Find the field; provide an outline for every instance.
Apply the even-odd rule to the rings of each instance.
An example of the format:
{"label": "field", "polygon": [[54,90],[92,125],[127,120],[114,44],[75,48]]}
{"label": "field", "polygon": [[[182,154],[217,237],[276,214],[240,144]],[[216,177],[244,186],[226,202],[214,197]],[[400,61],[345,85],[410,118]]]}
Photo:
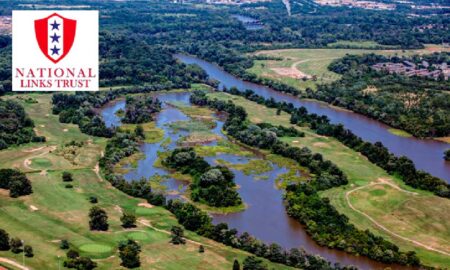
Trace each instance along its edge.
{"label": "field", "polygon": [[[380,50],[369,49],[373,44],[361,43],[363,44],[355,44],[361,47],[367,47],[367,49],[289,49],[260,51],[253,54],[258,55],[272,56],[283,60],[256,60],[253,67],[247,70],[249,72],[264,77],[276,80],[304,91],[307,88],[316,89],[317,84],[328,83],[339,79],[339,75],[326,69],[333,60],[341,58],[347,54],[358,54],[373,53],[385,55],[391,55],[395,54],[402,55],[422,54],[445,50],[450,52],[450,48],[446,48],[435,45],[429,45],[421,50],[411,50],[405,51],[388,49]],[[344,42],[341,42],[337,45],[350,45]]]}
{"label": "field", "polygon": [[[343,145],[335,139],[317,135],[308,128],[298,128],[305,133],[305,137],[297,138],[283,138],[286,142],[299,147],[306,146],[314,152],[320,153],[327,159],[333,162],[347,174],[350,184],[343,187],[330,189],[322,193],[322,196],[330,198],[332,204],[342,213],[348,216],[351,222],[361,229],[369,229],[373,232],[395,243],[404,250],[415,250],[424,264],[443,267],[450,265],[450,215],[450,202],[446,199],[435,196],[427,192],[413,189],[405,185],[398,179],[388,174],[382,169],[371,163],[362,155]],[[216,92],[209,95],[222,100],[232,100],[235,104],[244,106],[249,114],[250,122],[258,123],[263,121],[278,125],[290,126],[289,115],[283,112],[276,116],[276,109],[269,109],[241,97],[233,96],[224,93]]]}
{"label": "field", "polygon": [[[0,192],[0,227],[16,237],[20,238],[33,247],[35,256],[24,260],[29,269],[58,269],[65,257],[65,251],[59,248],[60,239],[67,239],[73,248],[94,259],[99,265],[98,269],[121,269],[117,251],[118,241],[129,238],[137,240],[142,246],[141,261],[144,269],[231,269],[233,261],[236,257],[242,262],[247,253],[217,243],[190,232],[185,232],[188,239],[187,245],[175,246],[169,244],[169,231],[172,225],[177,224],[176,220],[171,213],[160,207],[153,207],[118,191],[102,178],[99,172],[97,162],[104,150],[106,140],[83,135],[76,126],[59,123],[57,117],[51,114],[51,95],[43,94],[32,95],[39,103],[28,104],[20,100],[35,123],[37,133],[47,136],[48,142],[40,144],[31,144],[0,151],[0,168],[16,167],[27,173],[34,190],[34,194],[16,199],[9,198],[4,190]],[[108,232],[90,232],[88,226],[88,211],[92,205],[88,200],[92,195],[98,198],[98,205],[108,213],[110,228]],[[85,142],[77,156],[78,163],[74,164],[60,155],[55,154],[55,150],[72,140]],[[130,230],[123,229],[120,225],[120,217],[123,211],[134,213],[138,216],[138,226]],[[0,254],[1,264],[11,266],[3,259],[10,259],[22,263],[22,254],[1,251]],[[62,171],[70,171],[74,175],[73,188],[66,188],[61,179]],[[276,264],[267,263],[272,269],[289,269]],[[205,248],[205,253],[199,253],[198,248],[201,243]],[[6,98],[16,99],[15,95]]]}

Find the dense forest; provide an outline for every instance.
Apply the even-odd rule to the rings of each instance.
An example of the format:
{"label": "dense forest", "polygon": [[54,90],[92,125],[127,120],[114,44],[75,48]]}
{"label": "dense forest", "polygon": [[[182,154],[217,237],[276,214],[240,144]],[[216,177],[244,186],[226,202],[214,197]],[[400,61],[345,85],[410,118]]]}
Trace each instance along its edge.
{"label": "dense forest", "polygon": [[10,100],[4,100],[0,99],[0,117],[1,121],[0,126],[0,150],[7,148],[12,145],[18,145],[31,142],[45,142],[45,137],[39,136],[36,135],[33,129],[34,125],[33,121],[27,116],[24,109],[21,105],[14,101]]}
{"label": "dense forest", "polygon": [[424,62],[429,70],[434,70],[436,65],[449,62],[450,57],[448,53],[437,53],[427,56],[416,56],[412,58],[388,57],[372,54],[359,56],[349,55],[335,61],[329,66],[330,70],[342,75],[341,79],[330,84],[319,86],[317,91],[307,91],[309,97],[321,100],[371,117],[393,126],[407,131],[417,137],[444,137],[450,135],[450,94],[450,81],[442,79],[432,79],[414,76],[410,77],[381,70],[376,70],[371,66],[381,63],[414,63],[419,66]]}
{"label": "dense forest", "polygon": [[294,160],[311,171],[316,176],[308,182],[297,184],[291,184],[287,189],[287,193],[285,197],[287,213],[305,225],[307,231],[318,244],[343,250],[349,253],[367,256],[372,259],[387,263],[396,263],[404,265],[420,265],[420,261],[413,251],[405,253],[400,251],[396,245],[380,237],[376,236],[367,230],[363,231],[358,229],[348,221],[347,216],[340,214],[329,202],[328,198],[319,198],[318,191],[348,184],[347,177],[335,164],[325,159],[319,154],[313,154],[307,147],[302,148],[294,147],[280,141],[274,133],[257,129],[246,121],[247,114],[243,107],[237,106],[233,103],[208,98],[204,92],[197,91],[191,97],[191,102],[196,105],[209,107],[216,110],[227,113],[228,117],[224,127],[227,134],[248,145],[262,149],[267,149],[274,153]]}

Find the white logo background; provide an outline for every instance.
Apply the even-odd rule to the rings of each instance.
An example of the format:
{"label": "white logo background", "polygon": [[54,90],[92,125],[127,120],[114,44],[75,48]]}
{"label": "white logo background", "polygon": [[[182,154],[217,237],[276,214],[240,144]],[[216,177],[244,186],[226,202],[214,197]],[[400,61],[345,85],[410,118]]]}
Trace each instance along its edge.
{"label": "white logo background", "polygon": [[[98,84],[98,68],[99,64],[98,39],[98,11],[53,11],[51,10],[39,11],[13,11],[12,18],[12,81],[13,91],[97,91],[99,87]],[[72,19],[77,21],[76,33],[73,45],[68,54],[56,64],[49,60],[40,49],[36,37],[35,32],[34,21],[47,17],[56,13],[68,19]],[[39,68],[50,69],[54,70],[58,68],[63,69],[82,69],[86,71],[90,70],[95,76],[95,78],[90,78],[86,85],[73,87],[60,87],[64,84],[60,83],[59,88],[56,81],[58,78],[49,78],[46,71],[43,78],[24,78],[28,80],[25,83],[23,77],[18,76],[16,69],[22,69],[26,71],[30,69],[35,70]],[[53,82],[51,87],[31,87],[30,80],[44,80]],[[64,77],[59,79],[73,79],[71,80],[84,79],[83,78],[70,78]]]}

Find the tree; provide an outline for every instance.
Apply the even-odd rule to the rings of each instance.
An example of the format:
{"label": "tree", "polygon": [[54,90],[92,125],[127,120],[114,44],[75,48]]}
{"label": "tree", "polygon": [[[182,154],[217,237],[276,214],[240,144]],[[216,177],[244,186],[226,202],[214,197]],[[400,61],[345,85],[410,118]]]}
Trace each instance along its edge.
{"label": "tree", "polygon": [[10,249],[10,240],[9,235],[5,230],[1,229],[0,230],[0,251],[6,251]]}
{"label": "tree", "polygon": [[32,257],[34,256],[33,249],[31,246],[27,245],[25,245],[24,248],[24,252],[26,257]]}
{"label": "tree", "polygon": [[66,254],[67,258],[74,259],[78,257],[79,257],[79,253],[76,251],[72,249],[70,249]]}
{"label": "tree", "polygon": [[262,260],[254,256],[249,256],[244,260],[243,265],[243,270],[266,270],[268,269],[266,265],[264,264]]}
{"label": "tree", "polygon": [[22,248],[21,250],[22,244],[22,240],[16,237],[12,238],[11,238],[10,242],[11,250],[12,252],[17,254],[18,253],[22,252]]}
{"label": "tree", "polygon": [[90,196],[89,201],[90,203],[94,204],[98,203],[98,200],[96,196]]}
{"label": "tree", "polygon": [[90,219],[89,224],[91,230],[107,231],[109,227],[108,222],[108,218],[107,214],[104,210],[97,206],[95,206],[90,209],[89,216]]}
{"label": "tree", "polygon": [[69,182],[73,181],[73,178],[72,173],[65,171],[62,174],[62,178],[63,182]]}
{"label": "tree", "polygon": [[15,176],[11,178],[9,189],[10,189],[10,197],[16,198],[20,196],[28,195],[32,193],[32,188],[31,183],[28,179],[25,174],[21,173],[20,175]]}
{"label": "tree", "polygon": [[450,149],[447,149],[444,154],[444,158],[446,161],[450,161]]}
{"label": "tree", "polygon": [[171,231],[171,236],[172,238],[170,242],[173,244],[177,245],[180,244],[185,244],[185,239],[183,239],[184,235],[184,232],[182,227],[178,226],[172,226]]}
{"label": "tree", "polygon": [[144,139],[145,139],[145,135],[144,130],[142,126],[143,125],[137,125],[134,131],[134,132],[136,136],[141,138]]}
{"label": "tree", "polygon": [[123,213],[122,217],[120,219],[122,223],[122,227],[127,228],[132,228],[136,227],[136,216],[132,214],[128,213]]}
{"label": "tree", "polygon": [[204,253],[205,252],[204,247],[205,246],[201,245],[199,247],[199,253]]}
{"label": "tree", "polygon": [[231,269],[236,270],[240,270],[240,265],[238,260],[236,258],[233,263],[233,268]]}
{"label": "tree", "polygon": [[122,261],[121,265],[128,268],[133,268],[138,267],[140,266],[140,262],[139,253],[141,252],[141,248],[137,242],[130,239],[129,240],[120,242],[119,245],[119,257],[120,257]]}
{"label": "tree", "polygon": [[61,239],[60,245],[60,249],[66,250],[64,249],[69,249],[69,244],[68,240],[64,239],[62,241]]}

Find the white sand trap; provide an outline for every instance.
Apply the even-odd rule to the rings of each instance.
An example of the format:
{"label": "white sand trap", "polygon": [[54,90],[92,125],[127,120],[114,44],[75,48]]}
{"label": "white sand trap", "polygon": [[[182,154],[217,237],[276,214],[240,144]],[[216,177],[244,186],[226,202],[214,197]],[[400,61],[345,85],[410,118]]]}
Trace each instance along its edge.
{"label": "white sand trap", "polygon": [[153,208],[154,206],[148,203],[139,203],[138,206],[148,208]]}
{"label": "white sand trap", "polygon": [[63,132],[68,132],[68,129],[63,129]]}
{"label": "white sand trap", "polygon": [[39,210],[36,206],[32,205],[28,206],[30,207],[31,211],[35,211]]}
{"label": "white sand trap", "polygon": [[293,143],[299,143],[299,141],[295,140],[293,141],[291,142]]}

